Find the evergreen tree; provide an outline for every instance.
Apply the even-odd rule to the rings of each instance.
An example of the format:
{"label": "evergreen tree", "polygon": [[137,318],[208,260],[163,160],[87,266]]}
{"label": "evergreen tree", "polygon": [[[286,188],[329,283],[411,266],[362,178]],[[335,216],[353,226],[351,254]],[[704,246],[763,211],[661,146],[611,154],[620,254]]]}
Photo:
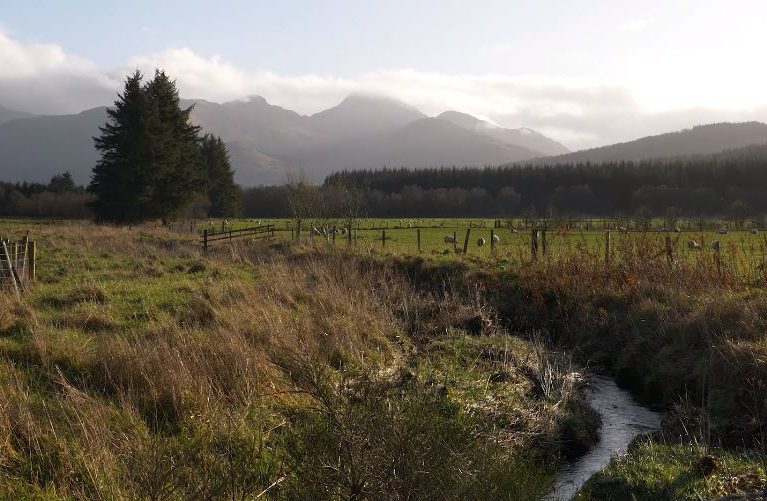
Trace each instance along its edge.
{"label": "evergreen tree", "polygon": [[94,170],[88,190],[98,196],[90,205],[97,219],[103,221],[139,221],[146,211],[144,207],[146,201],[151,198],[150,188],[142,179],[140,173],[147,156],[149,138],[147,134],[146,121],[150,111],[149,102],[142,86],[142,74],[138,70],[126,79],[124,90],[115,102],[114,107],[107,110],[109,121],[100,130],[102,135],[94,140],[96,149],[102,154]]}
{"label": "evergreen tree", "polygon": [[58,193],[73,192],[77,190],[77,187],[70,173],[68,171],[61,174],[54,175],[48,185],[48,190],[54,193]]}
{"label": "evergreen tree", "polygon": [[192,108],[182,109],[176,86],[163,72],[157,71],[153,80],[142,86],[142,74],[137,71],[126,80],[124,92],[108,111],[109,121],[101,129],[101,136],[94,139],[97,150],[101,152],[101,158],[94,169],[89,190],[98,197],[91,206],[99,220],[117,222],[132,222],[158,218],[167,219],[178,213],[207,187],[203,161],[198,144],[199,127],[189,124],[189,115]]}
{"label": "evergreen tree", "polygon": [[226,147],[221,138],[207,133],[201,140],[201,151],[206,163],[208,183],[208,198],[210,202],[209,215],[216,217],[231,217],[239,214],[241,209],[241,195],[239,187],[235,184],[233,172]]}
{"label": "evergreen tree", "polygon": [[151,163],[151,172],[145,173],[153,180],[154,193],[149,216],[166,219],[185,207],[198,195],[206,190],[207,182],[204,160],[200,152],[199,143],[200,126],[190,124],[190,116],[193,106],[182,110],[176,85],[164,72],[157,70],[153,80],[147,83],[145,89],[152,107],[150,116],[149,127],[155,148]]}

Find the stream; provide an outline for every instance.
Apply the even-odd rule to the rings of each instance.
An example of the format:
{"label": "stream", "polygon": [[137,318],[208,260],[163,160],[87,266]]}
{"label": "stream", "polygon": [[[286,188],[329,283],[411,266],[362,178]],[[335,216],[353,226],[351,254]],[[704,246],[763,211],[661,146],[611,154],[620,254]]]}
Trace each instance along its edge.
{"label": "stream", "polygon": [[590,451],[573,463],[564,465],[557,473],[555,483],[550,493],[544,497],[542,501],[569,501],[590,477],[607,466],[612,457],[626,452],[628,446],[633,439],[639,435],[657,429],[660,425],[660,415],[635,403],[628,392],[619,388],[612,379],[601,377],[594,377],[591,386],[586,395],[589,403],[600,416],[602,420],[599,442]]}

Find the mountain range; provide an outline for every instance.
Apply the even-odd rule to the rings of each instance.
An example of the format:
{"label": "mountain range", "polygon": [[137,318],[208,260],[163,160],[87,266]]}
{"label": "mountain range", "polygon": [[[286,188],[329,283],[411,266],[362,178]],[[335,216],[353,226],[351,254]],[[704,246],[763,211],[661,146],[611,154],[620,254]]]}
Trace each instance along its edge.
{"label": "mountain range", "polygon": [[[260,96],[221,104],[203,100],[183,100],[184,107],[194,105],[191,121],[220,136],[227,143],[238,183],[245,186],[284,183],[290,173],[299,172],[315,181],[320,181],[328,174],[336,170],[390,166],[436,166],[493,165],[568,152],[564,146],[530,129],[505,129],[462,113],[448,112],[432,118],[399,101],[375,96],[352,95],[335,107],[307,116],[273,105]],[[28,116],[0,107],[0,171],[4,180],[46,181],[55,173],[70,171],[78,183],[86,183],[98,158],[92,139],[107,119],[106,107],[98,107],[74,115]]]}
{"label": "mountain range", "polygon": [[[341,170],[389,167],[475,166],[521,164],[533,165],[615,161],[707,154],[748,145],[767,143],[767,125],[757,122],[712,124],[594,149],[571,152],[563,145],[529,128],[506,129],[464,113],[449,110],[432,118],[416,109],[393,99],[364,95],[351,95],[336,106],[312,115],[304,115],[270,104],[262,96],[219,104],[203,100],[184,100],[184,106],[193,106],[192,121],[202,126],[205,131],[219,135],[227,144],[238,183],[244,186],[284,183],[290,176],[299,173],[318,183],[331,172]],[[54,174],[69,171],[78,183],[86,184],[98,157],[92,140],[107,119],[106,107],[95,108],[71,115],[34,116],[0,107],[0,180],[47,182]]]}

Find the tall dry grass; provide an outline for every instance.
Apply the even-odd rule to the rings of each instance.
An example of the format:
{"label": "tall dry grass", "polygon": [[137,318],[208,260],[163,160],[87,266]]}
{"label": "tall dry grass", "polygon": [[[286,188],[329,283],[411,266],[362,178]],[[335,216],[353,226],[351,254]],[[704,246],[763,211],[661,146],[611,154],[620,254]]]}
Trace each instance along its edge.
{"label": "tall dry grass", "polygon": [[[362,497],[384,499],[422,497],[463,498],[468,492],[484,492],[488,498],[519,498],[546,489],[548,471],[540,471],[519,452],[534,445],[532,440],[502,438],[438,384],[403,384],[402,375],[431,339],[449,335],[495,335],[502,333],[495,313],[480,291],[467,296],[457,289],[419,290],[399,266],[334,252],[234,245],[203,260],[193,240],[149,228],[133,230],[84,225],[63,228],[42,228],[36,237],[41,244],[40,283],[24,303],[0,296],[0,448],[0,489],[14,497],[106,499],[273,498],[277,499]],[[152,297],[140,299],[140,312],[123,311],[126,286],[139,282]],[[556,457],[556,448],[532,455]],[[164,295],[169,287],[183,302]],[[341,461],[336,454],[339,449],[348,452]],[[286,360],[305,361],[291,366]]]}

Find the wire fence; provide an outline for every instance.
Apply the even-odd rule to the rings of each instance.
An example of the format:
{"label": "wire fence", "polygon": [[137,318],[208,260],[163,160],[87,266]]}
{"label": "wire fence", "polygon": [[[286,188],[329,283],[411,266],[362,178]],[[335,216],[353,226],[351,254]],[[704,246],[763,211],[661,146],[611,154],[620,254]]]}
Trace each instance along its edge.
{"label": "wire fence", "polygon": [[18,295],[22,293],[28,288],[30,283],[34,281],[36,273],[36,245],[34,241],[29,240],[29,236],[25,236],[16,242],[9,239],[0,238],[0,293],[10,293]]}

